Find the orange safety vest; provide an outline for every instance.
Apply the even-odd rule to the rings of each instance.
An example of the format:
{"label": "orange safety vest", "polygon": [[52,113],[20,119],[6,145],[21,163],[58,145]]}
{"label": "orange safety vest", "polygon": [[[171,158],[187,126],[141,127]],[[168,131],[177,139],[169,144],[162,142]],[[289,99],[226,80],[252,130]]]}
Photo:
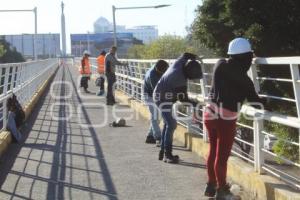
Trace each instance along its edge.
{"label": "orange safety vest", "polygon": [[103,74],[104,72],[105,57],[105,55],[101,55],[97,57],[98,67],[98,73]]}
{"label": "orange safety vest", "polygon": [[[81,60],[81,65],[79,70],[80,74],[83,74],[90,75],[91,73],[89,59],[86,57]],[[84,67],[84,71],[83,69]]]}

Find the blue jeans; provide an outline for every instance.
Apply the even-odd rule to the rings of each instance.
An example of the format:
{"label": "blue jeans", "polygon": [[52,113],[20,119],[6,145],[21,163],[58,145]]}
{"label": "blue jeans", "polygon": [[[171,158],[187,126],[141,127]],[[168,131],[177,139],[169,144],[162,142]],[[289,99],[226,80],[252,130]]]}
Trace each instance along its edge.
{"label": "blue jeans", "polygon": [[171,102],[162,102],[158,104],[162,114],[163,122],[164,120],[164,125],[162,133],[161,146],[161,150],[171,151],[172,150],[173,136],[175,130],[177,126],[177,122],[175,118],[173,117],[172,113],[172,109],[173,103]]}
{"label": "blue jeans", "polygon": [[161,131],[159,125],[159,112],[160,112],[157,106],[153,101],[152,97],[147,97],[145,100],[150,112],[151,116],[150,126],[149,129],[148,136],[152,136],[157,140],[161,140]]}
{"label": "blue jeans", "polygon": [[17,142],[21,142],[22,138],[22,136],[18,129],[16,125],[15,118],[16,114],[13,112],[9,111],[8,116],[7,125],[6,125],[7,127],[6,128],[11,132],[13,136],[17,141]]}

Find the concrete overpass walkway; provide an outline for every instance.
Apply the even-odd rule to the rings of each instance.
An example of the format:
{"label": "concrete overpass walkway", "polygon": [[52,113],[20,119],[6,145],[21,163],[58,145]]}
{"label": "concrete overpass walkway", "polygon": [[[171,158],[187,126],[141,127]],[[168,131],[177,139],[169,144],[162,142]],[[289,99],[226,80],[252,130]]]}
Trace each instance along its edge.
{"label": "concrete overpass walkway", "polygon": [[[78,78],[77,69],[72,66],[59,67],[51,86],[47,90],[22,131],[26,138],[23,144],[12,144],[1,159],[0,169],[0,200],[11,199],[69,199],[88,200],[92,199],[127,200],[159,199],[180,200],[194,200],[205,199],[202,195],[205,184],[206,176],[204,161],[180,145],[175,145],[175,153],[181,155],[182,161],[177,165],[167,164],[157,159],[159,149],[153,145],[146,145],[144,141],[148,128],[148,121],[142,118],[128,121],[128,127],[120,128],[111,128],[108,123],[114,120],[112,115],[114,107],[105,107],[105,99],[94,95],[96,88],[90,87],[92,94],[81,94],[78,90]],[[101,124],[104,119],[108,119],[103,127],[86,126],[93,124]],[[117,104],[116,108],[120,110],[130,108]],[[127,113],[118,112],[119,117]],[[95,84],[91,81],[90,86]]]}

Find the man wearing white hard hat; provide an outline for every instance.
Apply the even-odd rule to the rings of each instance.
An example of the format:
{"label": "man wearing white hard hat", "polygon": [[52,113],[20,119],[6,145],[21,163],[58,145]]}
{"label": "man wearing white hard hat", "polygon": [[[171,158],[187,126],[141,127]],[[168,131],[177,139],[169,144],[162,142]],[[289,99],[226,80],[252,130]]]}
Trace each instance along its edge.
{"label": "man wearing white hard hat", "polygon": [[230,155],[231,149],[233,144],[236,131],[236,122],[239,109],[245,100],[249,102],[264,104],[265,103],[264,99],[259,98],[255,90],[252,80],[248,77],[247,72],[250,69],[253,57],[253,52],[250,44],[248,40],[244,38],[236,38],[229,43],[228,50],[229,60],[222,59],[217,62],[214,68],[212,84],[209,97],[209,101],[205,108],[204,117],[204,122],[208,133],[210,148],[207,160],[207,167],[208,179],[206,188],[204,192],[206,196],[212,197],[216,196],[216,199],[226,199],[234,196],[230,191],[230,186],[226,181],[227,165],[227,161]]}
{"label": "man wearing white hard hat", "polygon": [[88,86],[88,81],[90,78],[91,71],[90,66],[89,60],[90,52],[86,50],[83,53],[83,57],[81,61],[81,65],[79,71],[82,77],[81,78],[80,87],[83,87],[85,92],[88,93],[90,92],[87,90]]}

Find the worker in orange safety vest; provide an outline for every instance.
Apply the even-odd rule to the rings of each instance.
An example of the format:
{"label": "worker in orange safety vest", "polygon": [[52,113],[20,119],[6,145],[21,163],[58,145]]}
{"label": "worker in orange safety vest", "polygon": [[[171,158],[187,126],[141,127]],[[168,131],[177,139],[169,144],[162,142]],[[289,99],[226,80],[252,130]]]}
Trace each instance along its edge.
{"label": "worker in orange safety vest", "polygon": [[81,65],[79,71],[81,75],[81,78],[80,87],[83,87],[85,92],[88,93],[90,92],[87,90],[88,86],[88,81],[90,78],[91,72],[89,60],[90,52],[86,50],[85,50],[83,54],[83,57],[81,61]]}
{"label": "worker in orange safety vest", "polygon": [[103,50],[97,58],[98,67],[98,71],[99,77],[97,79],[96,83],[97,83],[96,85],[100,87],[100,91],[96,94],[99,96],[103,95],[105,90],[104,91],[105,75],[104,76],[105,68],[104,70],[105,62],[105,58],[106,52]]}

